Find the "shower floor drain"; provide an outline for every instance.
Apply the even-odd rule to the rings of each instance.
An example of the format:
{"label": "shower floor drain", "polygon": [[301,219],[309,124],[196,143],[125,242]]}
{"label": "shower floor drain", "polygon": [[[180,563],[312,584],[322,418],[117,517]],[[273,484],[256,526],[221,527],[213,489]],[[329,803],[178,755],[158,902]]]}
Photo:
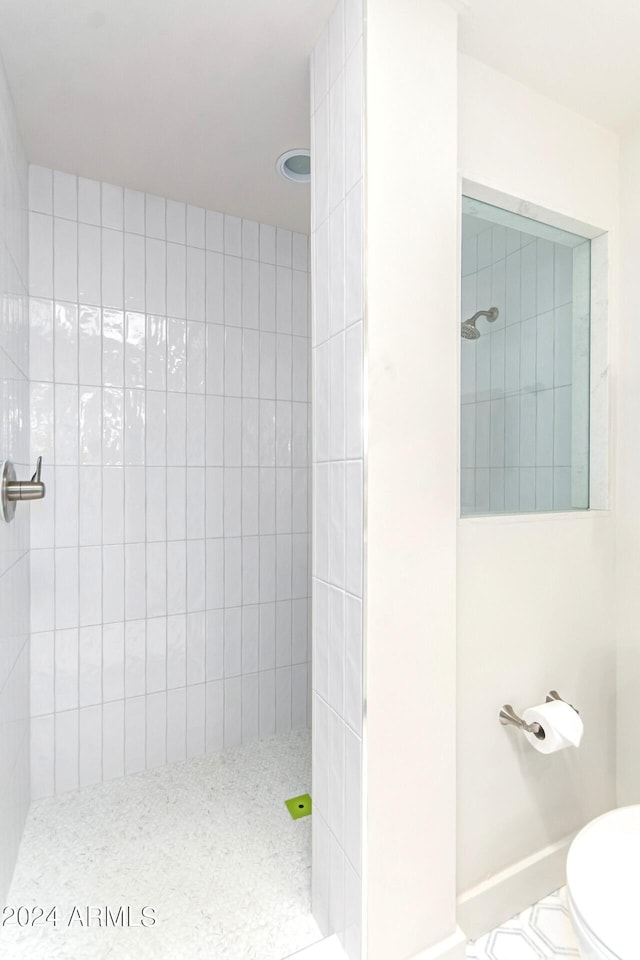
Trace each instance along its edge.
{"label": "shower floor drain", "polygon": [[297,819],[311,815],[312,800],[309,794],[304,795],[298,796],[285,801],[285,804],[289,811],[293,819]]}

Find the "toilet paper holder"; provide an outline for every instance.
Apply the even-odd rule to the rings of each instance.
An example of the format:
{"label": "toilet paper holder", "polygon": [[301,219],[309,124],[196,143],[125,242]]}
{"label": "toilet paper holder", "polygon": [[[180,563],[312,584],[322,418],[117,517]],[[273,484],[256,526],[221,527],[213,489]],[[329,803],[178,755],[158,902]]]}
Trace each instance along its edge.
{"label": "toilet paper holder", "polygon": [[[503,725],[513,725],[524,731],[532,734],[542,740],[545,736],[544,731],[541,726],[537,723],[528,724],[520,717],[516,713],[511,704],[505,704],[499,712],[499,722]],[[545,698],[545,702],[551,702],[555,700],[561,701],[562,699],[556,690],[551,690]],[[569,704],[578,714],[579,712],[573,705]]]}

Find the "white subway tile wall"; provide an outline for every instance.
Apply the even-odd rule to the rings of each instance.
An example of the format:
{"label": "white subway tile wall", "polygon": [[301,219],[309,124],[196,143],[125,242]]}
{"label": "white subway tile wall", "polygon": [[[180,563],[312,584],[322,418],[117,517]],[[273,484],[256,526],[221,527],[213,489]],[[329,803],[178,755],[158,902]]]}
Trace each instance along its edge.
{"label": "white subway tile wall", "polygon": [[[29,389],[27,165],[21,142],[13,105],[3,67],[0,63],[0,459],[12,459],[19,478],[29,477],[33,471],[29,458]],[[0,515],[0,783],[0,900],[7,894],[29,804],[29,588],[29,506],[18,506],[14,521],[7,525]]]}
{"label": "white subway tile wall", "polygon": [[461,340],[461,418],[460,435],[461,515],[572,510],[572,406],[581,400],[588,405],[588,384],[583,399],[572,385],[573,329],[573,249],[511,228],[463,215],[462,264],[462,321],[469,318],[477,311],[497,307],[500,315],[494,323],[479,318],[480,340]]}
{"label": "white subway tile wall", "polygon": [[363,246],[363,12],[360,0],[340,0],[313,51],[311,78],[312,124],[312,290],[313,422],[312,467],[314,494],[313,601],[313,911],[324,934],[338,934],[351,960],[359,960],[362,954],[362,808],[363,627],[362,622],[363,570]]}
{"label": "white subway tile wall", "polygon": [[43,456],[50,495],[32,509],[32,796],[40,797],[307,725],[310,713],[308,371],[309,361],[307,236],[35,166],[29,167],[31,249],[31,454]]}

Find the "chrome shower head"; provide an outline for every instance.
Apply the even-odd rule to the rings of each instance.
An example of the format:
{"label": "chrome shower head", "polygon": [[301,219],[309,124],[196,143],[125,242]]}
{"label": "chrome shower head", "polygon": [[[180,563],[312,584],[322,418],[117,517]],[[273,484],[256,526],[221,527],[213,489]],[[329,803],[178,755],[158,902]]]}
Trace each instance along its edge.
{"label": "chrome shower head", "polygon": [[480,337],[480,333],[477,329],[474,322],[468,320],[461,324],[461,335],[463,339],[474,340],[478,339]]}
{"label": "chrome shower head", "polygon": [[481,310],[477,312],[470,318],[465,321],[461,324],[461,337],[464,339],[475,340],[479,338],[481,334],[476,325],[477,319],[482,316],[486,317],[489,322],[493,322],[499,317],[499,311],[497,307],[492,307],[486,311]]}

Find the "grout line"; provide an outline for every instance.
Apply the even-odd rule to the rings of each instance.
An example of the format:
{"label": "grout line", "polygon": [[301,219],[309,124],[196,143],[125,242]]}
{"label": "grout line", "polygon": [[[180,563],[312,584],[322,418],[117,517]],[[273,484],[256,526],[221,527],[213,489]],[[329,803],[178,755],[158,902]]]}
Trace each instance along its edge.
{"label": "grout line", "polygon": [[226,673],[227,623],[226,590],[226,563],[225,528],[224,516],[225,512],[224,484],[225,478],[224,474],[226,435],[227,402],[226,391],[226,322],[226,272],[226,215],[222,215],[222,316],[223,320],[222,331],[222,380],[223,400],[221,405],[222,421],[222,467],[220,475],[222,483],[221,489],[222,503],[222,601],[223,605],[222,626],[222,673],[221,736],[222,750],[226,745],[227,679]]}
{"label": "grout line", "polygon": [[[185,495],[183,507],[184,513],[184,606],[185,610],[184,661],[185,696],[184,711],[184,759],[188,757],[188,724],[189,708],[188,685],[189,629],[190,624],[189,609],[189,572],[188,507],[190,488],[190,480],[192,468],[189,463],[189,451],[191,434],[189,412],[189,361],[190,357],[189,340],[189,331],[190,327],[187,290],[189,281],[188,246],[185,246],[185,263],[184,308],[185,318],[184,325],[185,347]],[[185,207],[185,240],[187,227],[187,211]]]}
{"label": "grout line", "polygon": [[[204,405],[203,425],[204,433],[204,482],[203,523],[204,545],[203,570],[204,574],[204,602],[206,610],[207,602],[208,578],[208,520],[210,507],[208,494],[209,486],[209,469],[207,453],[209,409],[208,397],[209,339],[206,323],[207,319],[207,299],[208,285],[207,281],[206,224],[206,212],[203,226],[204,234],[203,271],[203,321],[205,322],[203,342],[204,354],[203,375]],[[203,755],[209,754],[209,704],[207,694],[207,690],[209,659],[209,616],[205,611],[203,615],[203,625],[204,633],[203,640],[204,646],[202,659],[203,669],[204,697],[202,713],[203,721]]]}
{"label": "grout line", "polygon": [[[164,474],[164,502],[165,516],[164,533],[165,537],[164,550],[164,583],[165,589],[163,601],[164,611],[164,630],[165,650],[164,661],[165,683],[164,708],[164,738],[163,747],[164,763],[168,762],[169,700],[168,686],[169,682],[169,621],[167,600],[168,594],[168,563],[169,559],[168,542],[169,490],[168,449],[169,377],[169,347],[168,278],[169,266],[168,249],[166,235],[166,202],[165,204],[165,237],[163,243],[164,273],[164,315],[165,319],[164,328],[165,332],[164,391],[164,449],[161,467]],[[145,191],[145,232],[147,229],[147,195]]]}
{"label": "grout line", "polygon": [[[262,542],[261,538],[262,522],[262,505],[261,501],[262,481],[262,470],[260,464],[260,414],[261,400],[258,400],[256,407],[258,423],[258,446],[256,459],[257,495],[258,573],[258,625],[257,648],[257,661],[259,670],[262,662],[262,608],[261,604],[262,596]],[[257,343],[257,391],[260,397],[262,393],[261,386],[262,358],[261,346],[262,342],[262,334],[260,322],[262,307],[260,272],[258,267],[257,278],[257,320],[258,324]],[[260,677],[258,684],[258,700],[257,709],[258,737],[261,738],[263,733],[262,712],[263,684]],[[260,231],[258,227],[258,253],[260,241]]]}
{"label": "grout line", "polygon": [[[58,552],[56,548],[57,540],[57,517],[54,502],[54,534],[52,555],[53,605],[53,664],[54,668],[53,687],[53,703],[54,707],[53,730],[53,737],[52,778],[54,793],[57,792],[58,783],[56,758],[58,754],[58,743],[56,717],[57,698],[56,691],[57,664],[56,651],[57,625],[57,577],[56,573]],[[54,479],[58,460],[57,427],[57,404],[56,399],[57,391],[55,383],[56,367],[55,335],[56,331],[55,308],[55,245],[53,212],[55,200],[55,178],[52,174],[52,210],[50,235],[51,245],[51,262],[52,266],[51,277],[52,333],[52,365],[54,384],[52,395],[53,433],[52,438]]]}
{"label": "grout line", "polygon": [[[78,465],[75,469],[76,475],[76,492],[77,498],[75,516],[77,525],[76,542],[77,572],[77,591],[78,619],[76,653],[76,697],[78,714],[76,756],[76,782],[79,788],[81,784],[81,745],[80,728],[81,724],[80,703],[80,637],[81,605],[82,595],[80,586],[80,511],[79,492],[80,472],[79,468],[80,458],[80,390],[78,386],[77,399],[78,429],[77,442],[77,457]],[[76,372],[79,385],[80,379],[79,359],[80,333],[79,321],[80,313],[79,307],[80,293],[80,258],[79,227],[76,221],[76,293],[78,301],[76,307]],[[76,211],[78,211],[78,181],[76,177],[75,181]],[[55,361],[55,341],[54,343],[54,363]],[[54,309],[54,325],[55,323],[55,307]]]}
{"label": "grout line", "polygon": [[[240,392],[241,396],[240,405],[240,594],[242,602],[240,637],[240,664],[242,679],[240,685],[240,743],[245,743],[244,716],[244,654],[245,624],[244,555],[245,541],[244,537],[243,508],[244,449],[244,337],[244,287],[243,264],[241,259],[240,286]],[[240,239],[241,253],[243,246],[244,221],[240,219]]]}
{"label": "grout line", "polygon": [[99,392],[100,400],[100,422],[101,426],[99,466],[100,472],[100,514],[99,518],[100,534],[100,567],[101,573],[100,596],[100,623],[99,627],[100,647],[100,738],[99,749],[101,781],[104,781],[104,592],[105,576],[104,553],[104,500],[105,496],[104,467],[104,401],[105,397],[104,376],[104,338],[103,273],[104,262],[102,216],[102,183],[98,184],[98,194],[99,212],[98,219],[100,262],[100,304],[99,308],[100,326],[100,388]]}
{"label": "grout line", "polygon": [[[144,383],[145,413],[143,448],[144,462],[141,470],[144,510],[144,540],[143,544],[144,564],[144,598],[143,663],[143,680],[142,687],[144,698],[144,740],[143,749],[145,770],[149,768],[149,694],[147,681],[148,673],[148,599],[149,592],[148,553],[148,526],[147,522],[148,506],[148,469],[147,465],[148,425],[148,343],[149,316],[147,298],[147,239],[146,234],[143,238],[143,287],[144,309],[143,329],[144,341],[144,359],[142,377]],[[123,194],[123,226],[125,225],[126,207],[126,196]],[[146,201],[143,197],[143,217],[146,213]],[[125,683],[126,679],[126,646],[125,648]],[[125,627],[125,644],[128,632]],[[126,523],[126,499],[125,501],[125,525]],[[125,527],[125,537],[127,532]]]}

